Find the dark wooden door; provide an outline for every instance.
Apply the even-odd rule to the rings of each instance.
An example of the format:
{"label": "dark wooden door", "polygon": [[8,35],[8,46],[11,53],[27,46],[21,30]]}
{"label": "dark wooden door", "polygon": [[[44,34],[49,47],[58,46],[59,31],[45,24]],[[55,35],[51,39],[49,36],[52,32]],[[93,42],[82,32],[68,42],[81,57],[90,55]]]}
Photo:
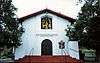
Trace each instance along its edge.
{"label": "dark wooden door", "polygon": [[48,39],[46,39],[42,41],[41,48],[41,55],[52,55],[52,42]]}

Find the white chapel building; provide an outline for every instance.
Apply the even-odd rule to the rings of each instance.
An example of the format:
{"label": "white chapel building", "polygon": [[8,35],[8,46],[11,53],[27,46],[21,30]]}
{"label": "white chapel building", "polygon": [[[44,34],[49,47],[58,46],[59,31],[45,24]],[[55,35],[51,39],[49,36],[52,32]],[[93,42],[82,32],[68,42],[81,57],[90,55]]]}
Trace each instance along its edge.
{"label": "white chapel building", "polygon": [[79,59],[79,53],[78,42],[76,41],[69,41],[69,39],[66,35],[66,33],[65,29],[67,29],[67,26],[70,25],[71,25],[71,23],[75,22],[75,19],[73,19],[69,17],[56,12],[48,9],[44,9],[44,10],[39,11],[35,13],[28,15],[19,19],[22,23],[22,27],[23,26],[25,32],[23,33],[21,39],[22,37],[22,45],[18,47],[15,51],[15,59],[23,58],[26,55],[40,56],[45,55],[50,55],[54,56],[59,55],[57,56],[62,55],[68,55],[74,58]]}

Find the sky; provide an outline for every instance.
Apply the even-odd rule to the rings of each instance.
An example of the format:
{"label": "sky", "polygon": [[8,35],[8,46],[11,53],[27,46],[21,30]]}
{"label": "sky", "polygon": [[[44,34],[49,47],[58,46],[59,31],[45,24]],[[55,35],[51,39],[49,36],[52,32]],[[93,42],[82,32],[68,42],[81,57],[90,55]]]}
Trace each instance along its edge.
{"label": "sky", "polygon": [[46,9],[46,8],[54,11],[65,15],[73,18],[77,18],[78,12],[80,11],[81,7],[83,4],[76,5],[78,1],[76,0],[12,0],[15,7],[18,8],[17,12],[16,13],[19,18],[22,17],[23,17],[30,14],[37,12],[41,10]]}

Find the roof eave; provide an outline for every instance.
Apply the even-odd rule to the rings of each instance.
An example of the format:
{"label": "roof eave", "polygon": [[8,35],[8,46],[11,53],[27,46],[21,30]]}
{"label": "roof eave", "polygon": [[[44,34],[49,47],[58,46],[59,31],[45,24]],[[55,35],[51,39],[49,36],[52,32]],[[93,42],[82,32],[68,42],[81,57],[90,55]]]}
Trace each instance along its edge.
{"label": "roof eave", "polygon": [[65,19],[69,21],[70,22],[75,22],[76,20],[72,18],[59,13],[53,11],[48,9],[44,9],[44,10],[39,11],[35,13],[33,13],[29,15],[19,18],[19,21],[22,22],[27,19],[38,15],[40,14],[47,13],[45,12],[51,13],[55,15]]}

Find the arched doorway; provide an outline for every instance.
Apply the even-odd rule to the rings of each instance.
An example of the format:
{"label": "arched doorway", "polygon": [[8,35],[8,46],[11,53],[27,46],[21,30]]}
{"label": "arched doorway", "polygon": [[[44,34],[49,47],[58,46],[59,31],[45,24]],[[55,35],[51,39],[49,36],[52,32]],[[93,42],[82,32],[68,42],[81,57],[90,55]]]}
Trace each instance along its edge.
{"label": "arched doorway", "polygon": [[46,39],[42,41],[41,48],[41,55],[52,55],[52,42],[48,39]]}

